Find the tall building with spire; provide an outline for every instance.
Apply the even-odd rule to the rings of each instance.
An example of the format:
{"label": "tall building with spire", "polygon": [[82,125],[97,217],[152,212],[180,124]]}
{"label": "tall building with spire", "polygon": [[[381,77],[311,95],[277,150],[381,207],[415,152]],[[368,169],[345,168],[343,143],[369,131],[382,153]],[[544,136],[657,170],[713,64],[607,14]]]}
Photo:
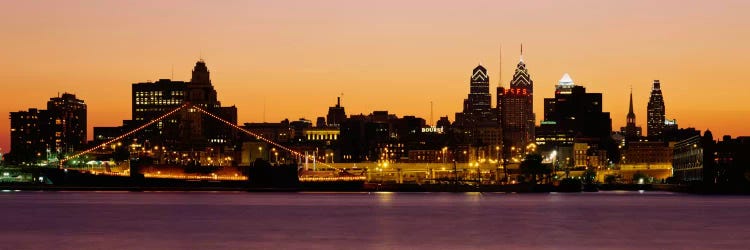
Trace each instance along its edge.
{"label": "tall building with spire", "polygon": [[521,47],[521,54],[520,59],[508,89],[500,85],[497,89],[497,103],[499,114],[500,123],[503,133],[503,143],[505,147],[521,149],[525,148],[529,143],[534,142],[535,115],[533,112],[533,83],[526,67],[523,57],[523,47]]}
{"label": "tall building with spire", "polygon": [[626,141],[634,141],[639,139],[642,135],[642,131],[641,127],[636,126],[636,117],[634,113],[633,103],[632,90],[631,88],[629,107],[629,111],[626,117],[626,126],[621,128],[621,132],[625,137]]}
{"label": "tall building with spire", "polygon": [[647,107],[647,135],[649,139],[654,140],[660,140],[664,129],[665,119],[665,106],[663,98],[659,80],[654,80],[649,100]]}

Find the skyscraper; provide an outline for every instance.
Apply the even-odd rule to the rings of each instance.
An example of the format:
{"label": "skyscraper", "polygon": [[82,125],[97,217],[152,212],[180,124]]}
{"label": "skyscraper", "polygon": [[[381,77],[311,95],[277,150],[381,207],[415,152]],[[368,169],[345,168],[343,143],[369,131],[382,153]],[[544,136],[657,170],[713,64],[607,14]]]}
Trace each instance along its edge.
{"label": "skyscraper", "polygon": [[470,79],[470,91],[467,98],[463,103],[463,111],[456,113],[454,128],[461,130],[464,135],[468,136],[466,139],[473,143],[478,143],[478,130],[480,127],[497,126],[497,117],[494,110],[491,107],[491,95],[489,92],[489,77],[486,70],[483,66],[479,65],[473,69]]}
{"label": "skyscraper", "polygon": [[647,108],[647,136],[652,140],[660,140],[663,132],[665,121],[665,106],[663,98],[659,80],[654,80],[652,89]]}
{"label": "skyscraper", "polygon": [[633,104],[632,90],[631,89],[629,107],[629,111],[626,117],[626,126],[621,128],[621,132],[625,137],[626,141],[634,141],[638,139],[642,135],[642,131],[641,127],[636,126],[636,118],[634,113]]}
{"label": "skyscraper", "polygon": [[500,122],[503,133],[503,141],[505,147],[525,148],[525,146],[534,141],[535,115],[533,112],[533,83],[526,67],[523,57],[523,49],[521,49],[521,56],[509,88],[501,86],[497,87],[497,104],[500,115]]}
{"label": "skyscraper", "polygon": [[491,96],[489,90],[489,76],[487,75],[487,71],[483,66],[479,65],[472,71],[472,75],[470,79],[470,92],[467,99],[464,102],[464,113],[471,114],[474,118],[475,122],[491,119]]}

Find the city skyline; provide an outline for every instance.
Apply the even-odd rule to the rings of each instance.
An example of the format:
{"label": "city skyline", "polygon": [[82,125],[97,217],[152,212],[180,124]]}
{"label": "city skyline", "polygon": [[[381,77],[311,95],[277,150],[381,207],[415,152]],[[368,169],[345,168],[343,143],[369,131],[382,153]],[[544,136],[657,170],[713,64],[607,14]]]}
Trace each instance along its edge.
{"label": "city skyline", "polygon": [[[746,34],[737,34],[731,28],[742,23],[741,2],[689,3],[677,11],[664,1],[646,6],[646,2],[613,4],[589,2],[585,7],[580,2],[550,3],[546,6],[571,16],[559,24],[550,20],[518,24],[521,14],[542,15],[552,11],[532,4],[479,2],[510,16],[498,17],[483,8],[437,3],[423,20],[408,14],[419,5],[409,2],[395,9],[393,3],[371,6],[344,2],[347,10],[361,11],[373,6],[377,11],[359,17],[350,12],[320,18],[320,14],[335,11],[335,3],[316,3],[310,13],[293,8],[294,15],[263,16],[261,25],[244,15],[263,14],[255,6],[281,12],[282,5],[233,2],[198,9],[195,2],[185,3],[192,8],[161,2],[148,6],[128,6],[116,2],[76,4],[30,2],[13,4],[0,19],[4,30],[9,30],[9,38],[1,42],[5,58],[0,73],[9,83],[3,91],[3,112],[7,113],[42,106],[49,96],[65,92],[74,93],[89,105],[88,126],[115,126],[130,117],[130,84],[163,78],[186,81],[193,63],[202,56],[211,69],[213,81],[225,104],[237,106],[239,122],[277,122],[285,118],[292,120],[302,117],[313,120],[335,104],[335,98],[343,92],[342,104],[350,114],[369,113],[375,110],[387,110],[400,116],[413,115],[429,119],[430,101],[434,103],[434,119],[460,111],[471,69],[479,63],[488,69],[491,88],[498,83],[499,46],[503,43],[502,85],[508,86],[519,55],[518,46],[525,45],[524,58],[536,83],[535,114],[542,114],[542,99],[552,97],[558,78],[568,72],[576,82],[591,91],[604,93],[604,110],[612,114],[613,127],[625,126],[630,86],[632,86],[637,126],[646,127],[646,105],[652,81],[660,79],[666,105],[666,118],[676,118],[680,126],[712,130],[718,135],[741,135],[750,129],[741,119],[750,113],[750,109],[738,104],[750,94],[732,90],[740,87],[747,74],[741,71],[741,62],[750,59],[750,52],[733,50],[750,40]],[[613,17],[587,12],[587,8],[624,9],[634,15]],[[9,150],[9,121],[5,118],[0,126],[0,145],[5,153]],[[173,10],[172,15],[194,21],[184,24],[159,16],[160,11]],[[692,20],[695,15],[712,18],[712,27],[704,27]],[[261,39],[237,35],[246,32],[260,36],[275,29],[285,30]],[[611,27],[623,28],[636,34],[605,35]],[[431,21],[450,26],[443,31],[428,29]],[[207,34],[189,41],[192,26]],[[520,26],[526,28],[543,28],[539,33],[514,30]],[[479,41],[465,37],[487,32],[487,38]],[[279,100],[300,100],[281,106],[269,105]],[[129,14],[155,22],[132,22]],[[456,7],[457,16],[443,16],[451,7]],[[506,12],[509,7],[521,8],[520,15]],[[189,15],[196,10],[207,10],[192,19]],[[391,15],[405,27],[384,19]],[[364,29],[349,31],[352,25],[364,25]],[[113,17],[98,16],[100,12],[113,12]],[[169,44],[172,34],[182,41]],[[459,18],[470,13],[478,14],[466,20]],[[639,30],[629,25],[631,21],[642,25]],[[483,22],[478,28],[469,24],[473,21]],[[311,33],[329,31],[327,36]],[[229,13],[222,17],[215,16],[222,11]],[[43,7],[33,13],[28,8]],[[647,21],[663,21],[649,26]]]}

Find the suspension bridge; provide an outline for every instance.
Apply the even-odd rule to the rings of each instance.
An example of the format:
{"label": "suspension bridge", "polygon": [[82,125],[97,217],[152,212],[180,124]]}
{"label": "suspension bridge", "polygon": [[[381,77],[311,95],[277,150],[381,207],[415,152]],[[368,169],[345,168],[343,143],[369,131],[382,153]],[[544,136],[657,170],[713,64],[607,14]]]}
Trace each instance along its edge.
{"label": "suspension bridge", "polygon": [[[324,162],[320,162],[312,155],[298,151],[274,141],[266,138],[260,134],[246,129],[216,115],[197,105],[187,102],[180,106],[163,114],[162,115],[116,137],[84,150],[77,152],[65,157],[58,162],[58,168],[66,170],[69,169],[76,169],[76,165],[67,165],[65,164],[100,150],[107,150],[109,146],[117,144],[129,137],[133,136],[151,126],[170,117],[177,115],[180,111],[187,110],[191,112],[196,112],[216,120],[228,127],[257,139],[282,151],[297,159],[298,170],[303,168],[303,162],[313,162],[317,171],[299,171],[299,180],[303,182],[353,181],[365,181],[366,175],[354,175],[346,173],[344,169]],[[236,173],[227,175],[213,173],[204,176],[200,175],[190,175],[171,172],[162,174],[162,171],[156,170],[143,174],[147,178],[163,178],[193,180],[247,180],[247,176],[241,176]],[[117,176],[130,175],[129,170],[121,172],[101,171],[95,171],[89,170],[90,173],[101,175],[113,175]],[[129,158],[128,161],[133,160]]]}

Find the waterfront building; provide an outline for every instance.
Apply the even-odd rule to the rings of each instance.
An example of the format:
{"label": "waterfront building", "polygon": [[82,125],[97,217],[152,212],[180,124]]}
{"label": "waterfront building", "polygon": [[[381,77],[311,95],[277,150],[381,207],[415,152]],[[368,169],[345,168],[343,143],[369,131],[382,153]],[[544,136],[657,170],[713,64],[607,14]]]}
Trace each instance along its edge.
{"label": "waterfront building", "polygon": [[716,176],[716,183],[736,185],[737,184],[744,184],[748,182],[748,176],[750,176],[750,136],[741,136],[734,138],[725,134],[722,138],[722,140],[716,143],[714,151],[715,155],[713,164],[715,164]]}
{"label": "waterfront building", "polygon": [[8,157],[15,163],[32,163],[38,160],[53,161],[83,148],[87,142],[87,107],[84,101],[69,93],[64,93],[60,96],[49,99],[46,110],[30,109],[28,111],[10,112],[11,124],[11,152]]}
{"label": "waterfront building", "polygon": [[46,127],[48,118],[46,110],[39,110],[35,108],[31,108],[26,111],[10,112],[10,124],[11,148],[10,153],[5,156],[9,162],[21,164],[34,162],[38,159],[46,159],[46,150],[48,146],[47,142],[43,133],[43,127]]}
{"label": "waterfront building", "polygon": [[672,175],[672,167],[674,155],[674,147],[676,143],[668,143],[649,141],[634,141],[628,143],[621,151],[621,158],[618,165],[621,171],[640,171],[644,173],[651,173],[652,176],[660,179],[664,179]]}
{"label": "waterfront building", "polygon": [[675,143],[673,155],[673,177],[679,182],[705,181],[709,183],[715,183],[715,174],[711,162],[713,162],[713,153],[714,143],[711,131],[706,131],[703,136],[697,135],[688,138]]}

